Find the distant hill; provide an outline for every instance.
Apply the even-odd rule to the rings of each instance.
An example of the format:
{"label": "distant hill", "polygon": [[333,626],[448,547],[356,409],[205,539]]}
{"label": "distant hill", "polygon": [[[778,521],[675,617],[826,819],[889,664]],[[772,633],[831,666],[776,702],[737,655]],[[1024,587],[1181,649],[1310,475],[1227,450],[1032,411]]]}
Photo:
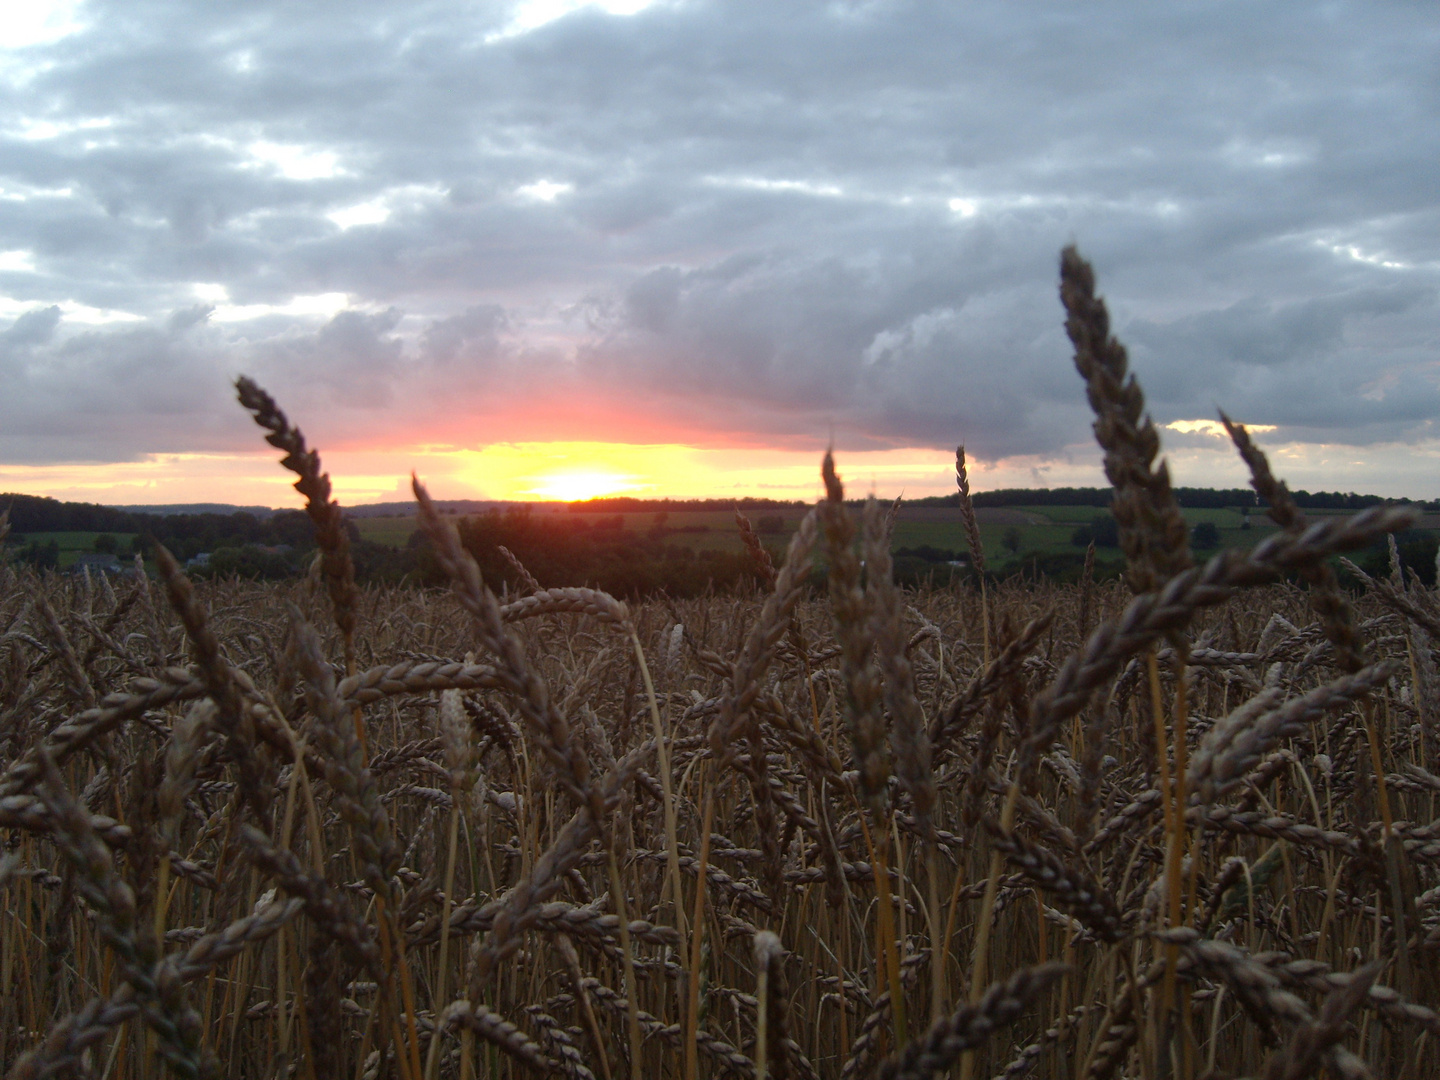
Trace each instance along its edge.
{"label": "distant hill", "polygon": [[[110,506],[75,502],[63,502],[53,498],[5,492],[0,495],[0,511],[8,510],[12,534],[82,531],[120,533],[145,533],[163,536],[178,532],[214,535],[251,534],[256,524],[267,525],[296,514],[303,518],[303,510],[213,503],[168,504]],[[414,501],[342,507],[346,517],[354,519],[393,516],[409,516],[415,513]],[[517,503],[485,500],[436,500],[437,507],[445,514],[472,515]],[[568,505],[563,503],[528,504],[541,511],[561,511]]]}
{"label": "distant hill", "polygon": [[190,503],[184,504],[129,505],[112,505],[107,508],[131,514],[141,514],[165,516],[178,515],[220,514],[247,513],[262,519],[267,518],[277,512],[274,508],[258,506],[240,506],[216,503]]}
{"label": "distant hill", "polygon": [[[442,513],[449,514],[468,515],[482,513],[490,510],[522,505],[531,507],[538,511],[563,510],[570,504],[547,502],[534,503],[530,502],[491,500],[434,500],[436,506]],[[412,500],[342,507],[346,516],[352,518],[410,516],[416,512],[416,503]]]}
{"label": "distant hill", "polygon": [[611,513],[660,511],[669,512],[688,512],[728,511],[734,508],[751,509],[799,508],[809,505],[801,500],[781,501],[767,498],[747,497],[692,499],[649,499],[626,496],[608,496],[559,505],[573,513]]}
{"label": "distant hill", "polygon": [[[1113,497],[1113,488],[1001,489],[972,493],[972,504],[978,507],[1050,506],[1085,506],[1108,507]],[[1178,487],[1173,490],[1177,501],[1182,508],[1211,509],[1266,505],[1251,488],[1217,489]],[[1388,503],[1409,503],[1414,501],[1406,498],[1390,499],[1376,495],[1297,490],[1290,492],[1301,509],[1359,510]],[[905,501],[908,506],[958,506],[958,494]]]}
{"label": "distant hill", "polygon": [[[190,504],[169,504],[114,506],[109,508],[128,513],[166,516],[184,515],[248,513],[262,520],[282,511],[274,508],[213,503],[194,503]],[[352,506],[341,504],[345,515],[351,518],[406,516],[414,514],[416,503],[412,500]],[[485,500],[435,500],[436,505],[443,513],[468,514],[480,513],[493,508],[516,505],[512,502]],[[563,508],[564,504],[537,504],[542,507]],[[0,496],[1,501],[8,496]]]}
{"label": "distant hill", "polygon": [[[700,499],[688,500],[606,497],[562,505],[572,513],[598,512],[603,513],[665,511],[676,512],[726,510],[736,506],[745,509],[800,507],[806,505],[801,501],[779,501],[762,498]],[[1043,488],[999,489],[972,493],[972,503],[977,507],[1008,508],[1014,507],[1073,506],[1109,507],[1113,497],[1113,488]],[[1182,508],[1207,509],[1264,505],[1252,489],[1213,489],[1180,487],[1173,490]],[[1292,492],[1297,504],[1304,509],[1358,510],[1386,503],[1410,503],[1409,499],[1388,499],[1380,496],[1332,492],[1309,492],[1300,490]],[[959,505],[958,494],[903,500],[907,507],[946,507]]]}

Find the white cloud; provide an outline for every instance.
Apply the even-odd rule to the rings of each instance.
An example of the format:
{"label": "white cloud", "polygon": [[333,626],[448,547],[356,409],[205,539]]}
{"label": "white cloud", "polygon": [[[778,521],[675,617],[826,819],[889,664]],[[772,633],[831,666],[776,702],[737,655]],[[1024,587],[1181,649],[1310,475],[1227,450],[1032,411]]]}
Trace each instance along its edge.
{"label": "white cloud", "polygon": [[0,251],[0,272],[23,273],[35,273],[37,269],[34,260],[34,252],[26,250],[10,250],[8,251]]}
{"label": "white cloud", "polygon": [[358,226],[384,223],[392,215],[389,207],[382,199],[375,199],[330,212],[326,216],[342,229],[349,229]]}
{"label": "white cloud", "polygon": [[77,325],[96,326],[125,323],[142,323],[146,318],[133,312],[116,309],[100,308],[70,299],[61,300],[52,304],[37,304],[0,295],[0,317],[17,318],[33,312],[43,311],[47,306],[58,308],[66,323]]}
{"label": "white cloud", "polygon": [[767,192],[796,193],[829,198],[840,197],[845,194],[842,188],[832,183],[790,179],[775,179],[760,177],[741,176],[737,177],[706,177],[707,181],[718,186]]}
{"label": "white cloud", "polygon": [[35,199],[61,199],[73,197],[74,193],[71,187],[51,188],[12,183],[0,186],[0,201],[25,202]]}
{"label": "white cloud", "polygon": [[[358,226],[386,223],[395,211],[417,208],[444,196],[447,192],[445,188],[436,184],[408,184],[388,188],[374,198],[329,212],[326,216],[343,230]],[[569,185],[550,185],[554,191],[546,201],[552,199],[563,190],[570,190]],[[543,193],[534,197],[547,198]]]}
{"label": "white cloud", "polygon": [[[1183,434],[1192,434],[1199,433],[1229,441],[1229,434],[1219,420],[1203,419],[1178,420],[1162,425],[1167,429]],[[1246,430],[1253,435],[1277,431],[1276,425],[1259,424],[1245,424]]]}
{"label": "white cloud", "polygon": [[321,294],[299,295],[282,304],[217,305],[210,318],[216,322],[236,322],[256,319],[268,316],[319,316],[330,317],[350,306],[347,294],[333,292]]}
{"label": "white cloud", "polygon": [[145,317],[132,312],[113,309],[102,309],[71,301],[62,301],[59,305],[67,322],[94,325],[103,325],[113,323],[140,323],[145,321]]}
{"label": "white cloud", "polygon": [[344,174],[337,154],[331,150],[292,144],[284,144],[261,140],[250,143],[245,149],[254,162],[272,167],[287,179],[302,180],[330,179]]}
{"label": "white cloud", "polygon": [[46,141],[79,131],[88,131],[109,129],[114,126],[114,117],[90,117],[66,120],[44,119],[21,116],[15,122],[15,126],[12,130],[15,136],[26,141]]}
{"label": "white cloud", "polygon": [[485,35],[486,44],[491,44],[526,34],[539,29],[572,13],[587,8],[595,8],[617,16],[634,15],[652,6],[657,0],[521,0],[512,8],[510,20],[500,29]]}
{"label": "white cloud", "polygon": [[1413,269],[1412,265],[1404,261],[1387,258],[1380,254],[1368,251],[1353,243],[1321,243],[1329,250],[1338,256],[1370,265],[1395,270]]}
{"label": "white cloud", "polygon": [[0,294],[0,318],[17,318],[32,311],[40,310],[39,306],[31,302],[16,299]]}
{"label": "white cloud", "polygon": [[575,189],[573,184],[542,179],[528,184],[522,185],[516,189],[516,194],[525,199],[544,202],[554,202],[559,196],[570,193]]}
{"label": "white cloud", "polygon": [[0,34],[0,50],[14,50],[53,44],[84,29],[86,24],[80,17],[85,4],[84,0],[6,0],[0,7],[0,22],[5,27]]}

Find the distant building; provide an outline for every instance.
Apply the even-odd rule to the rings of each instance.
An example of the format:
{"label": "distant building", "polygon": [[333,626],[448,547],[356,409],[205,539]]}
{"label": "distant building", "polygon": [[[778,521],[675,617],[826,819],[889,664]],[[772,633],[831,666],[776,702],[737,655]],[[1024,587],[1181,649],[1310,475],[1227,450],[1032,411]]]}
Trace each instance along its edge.
{"label": "distant building", "polygon": [[211,557],[211,552],[202,552],[186,561],[185,567],[187,570],[196,569],[203,569],[208,567]]}
{"label": "distant building", "polygon": [[123,568],[119,559],[115,554],[101,553],[86,553],[79,555],[70,568],[73,573],[80,574],[87,570],[92,573],[101,572],[108,574],[120,574]]}

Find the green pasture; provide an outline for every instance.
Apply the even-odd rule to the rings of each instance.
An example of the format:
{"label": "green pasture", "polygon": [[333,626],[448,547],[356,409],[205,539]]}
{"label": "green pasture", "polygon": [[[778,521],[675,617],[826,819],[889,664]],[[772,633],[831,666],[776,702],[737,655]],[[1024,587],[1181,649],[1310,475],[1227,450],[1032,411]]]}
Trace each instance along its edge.
{"label": "green pasture", "polygon": [[370,517],[353,519],[362,540],[399,548],[405,546],[410,536],[418,527],[413,514],[401,517]]}
{"label": "green pasture", "polygon": [[[5,546],[13,551],[32,542],[41,545],[54,541],[59,549],[59,568],[64,569],[74,564],[80,555],[95,553],[94,543],[97,537],[105,534],[98,531],[56,531],[12,534],[5,539]],[[116,557],[125,565],[132,560],[131,546],[136,534],[132,533],[110,533],[116,540]]]}

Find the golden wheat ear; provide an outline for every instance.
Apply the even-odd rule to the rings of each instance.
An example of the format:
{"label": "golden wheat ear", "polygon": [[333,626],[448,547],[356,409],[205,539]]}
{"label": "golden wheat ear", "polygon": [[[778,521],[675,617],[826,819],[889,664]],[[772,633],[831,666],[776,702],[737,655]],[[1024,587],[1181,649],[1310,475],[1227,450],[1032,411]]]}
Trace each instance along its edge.
{"label": "golden wheat ear", "polygon": [[1094,434],[1104,453],[1104,469],[1114,489],[1112,510],[1119,526],[1121,545],[1127,559],[1129,582],[1136,593],[1153,590],[1192,564],[1187,527],[1171,489],[1168,469],[1163,461],[1156,463],[1161,441],[1151,418],[1145,413],[1144,393],[1129,368],[1126,349],[1111,333],[1109,315],[1104,301],[1095,294],[1095,271],[1072,245],[1062,251],[1060,269],[1060,297],[1067,314],[1065,327],[1074,347],[1074,363],[1086,384],[1087,396],[1095,415]]}
{"label": "golden wheat ear", "polygon": [[286,452],[281,464],[299,477],[293,486],[306,498],[306,512],[315,526],[316,540],[322,556],[322,571],[338,628],[341,632],[345,652],[347,673],[353,674],[358,595],[347,530],[341,508],[332,498],[332,486],[328,474],[322,471],[319,453],[308,447],[301,430],[291,423],[272,397],[248,377],[240,376],[235,383],[238,400],[251,414],[256,423],[268,432],[266,442]]}

